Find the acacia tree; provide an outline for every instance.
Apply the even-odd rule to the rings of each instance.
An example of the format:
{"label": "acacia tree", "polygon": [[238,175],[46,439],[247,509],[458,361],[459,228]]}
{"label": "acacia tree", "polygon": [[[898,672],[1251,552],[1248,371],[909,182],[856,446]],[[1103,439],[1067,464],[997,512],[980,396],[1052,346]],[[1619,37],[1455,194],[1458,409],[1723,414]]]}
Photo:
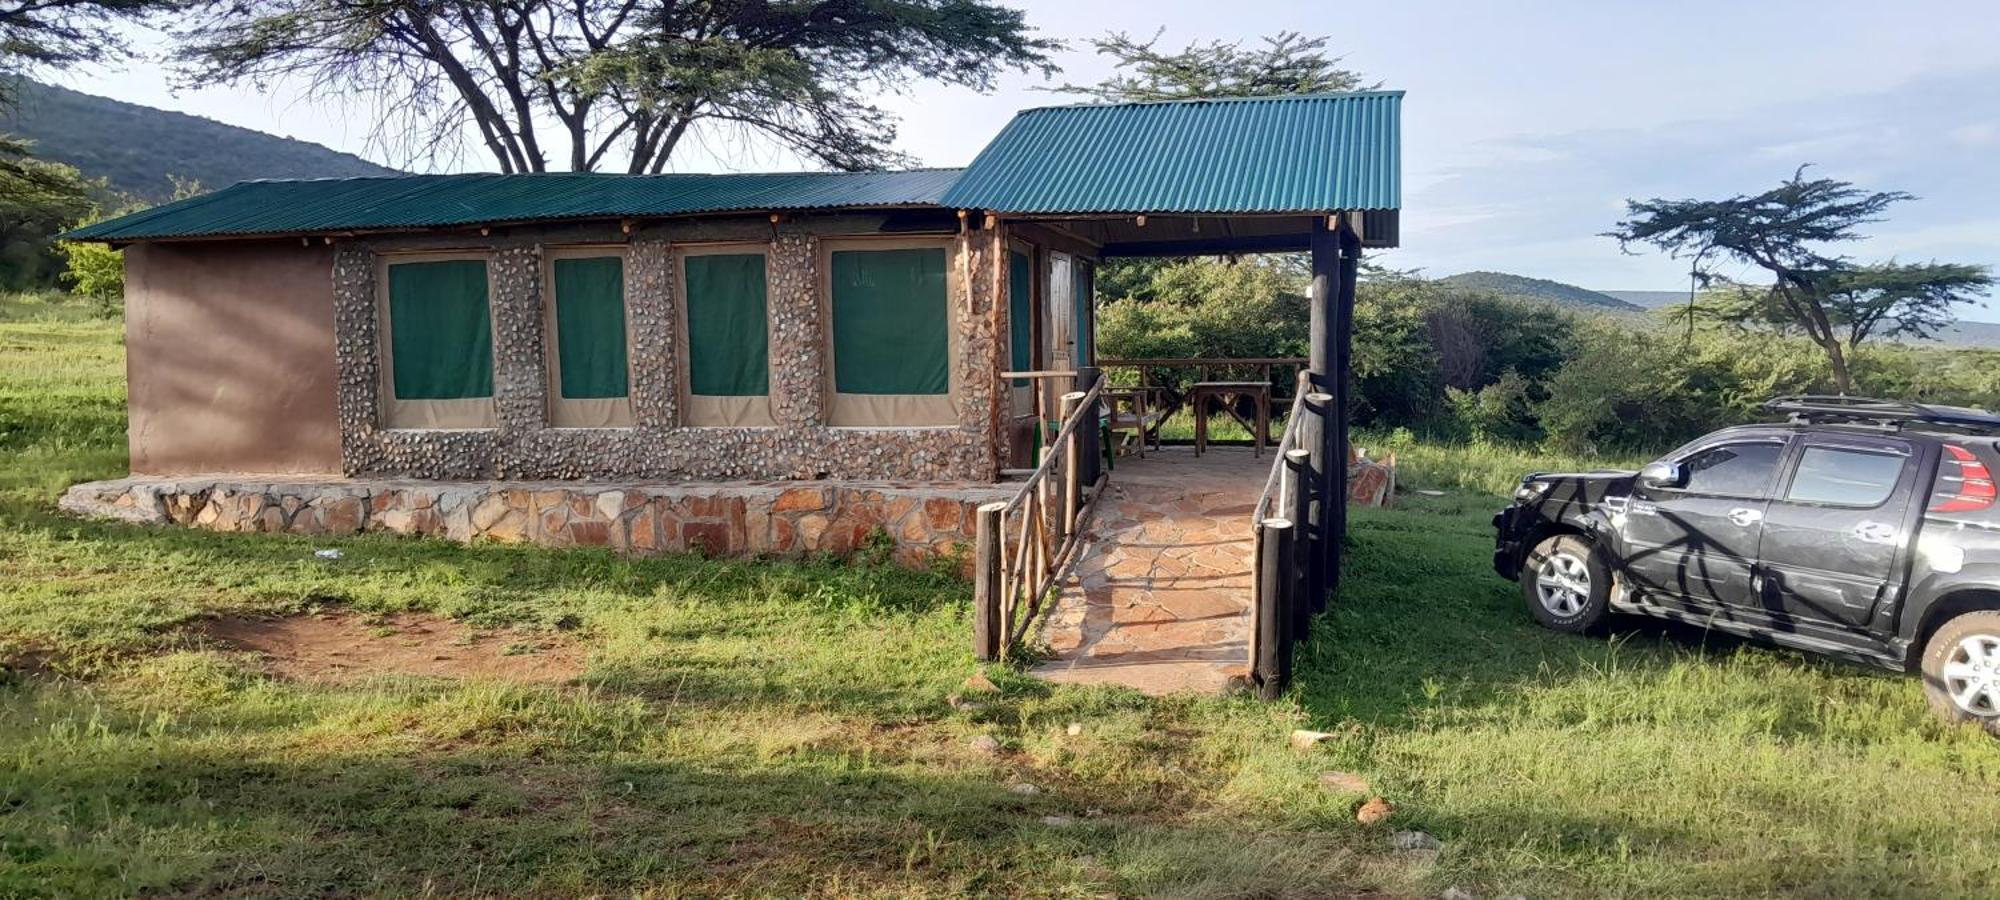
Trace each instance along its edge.
{"label": "acacia tree", "polygon": [[1054,90],[1114,103],[1188,99],[1267,96],[1365,90],[1360,74],[1340,67],[1341,58],[1326,55],[1327,36],[1309,38],[1291,30],[1262,38],[1261,45],[1247,48],[1240,42],[1191,43],[1177,52],[1157,50],[1163,31],[1142,42],[1120,31],[1090,41],[1095,53],[1113,58],[1117,74],[1095,85],[1064,84]]}
{"label": "acacia tree", "polygon": [[1955,308],[1983,297],[1993,281],[1986,267],[1944,263],[1862,265],[1832,251],[1831,246],[1861,239],[1860,226],[1881,221],[1887,207],[1915,197],[1902,191],[1868,192],[1833,178],[1807,178],[1804,166],[1771,191],[1710,201],[1653,199],[1627,202],[1628,214],[1608,235],[1629,253],[1632,244],[1649,244],[1687,261],[1696,280],[1703,288],[1730,287],[1716,267],[1726,263],[1763,268],[1773,279],[1767,287],[1745,290],[1740,286],[1718,292],[1723,299],[1708,309],[1708,316],[1741,325],[1772,326],[1804,334],[1826,353],[1837,389],[1844,394],[1853,388],[1848,354],[1872,337],[1928,337],[1956,320]]}
{"label": "acacia tree", "polygon": [[[1085,96],[1107,103],[1288,95],[1367,89],[1361,74],[1341,67],[1341,59],[1327,54],[1328,37],[1307,37],[1290,30],[1262,38],[1258,44],[1246,47],[1243,42],[1190,43],[1176,52],[1159,49],[1164,30],[1143,41],[1117,31],[1089,41],[1096,53],[1113,59],[1114,75],[1094,85],[1063,84],[1052,91]],[[1108,262],[1097,273],[1099,292],[1107,301],[1135,295],[1156,298],[1174,296],[1163,281],[1172,268],[1229,265],[1235,261],[1130,259]],[[1302,254],[1272,254],[1258,262],[1272,267],[1295,288],[1310,276]],[[1207,279],[1193,278],[1190,283],[1224,284],[1228,278],[1218,276]],[[1275,356],[1285,354],[1274,346],[1254,355]]]}
{"label": "acacia tree", "polygon": [[127,48],[110,26],[119,21],[137,21],[159,11],[183,5],[179,0],[0,0],[0,104],[11,104],[14,98],[11,81],[39,70],[82,62],[102,61],[122,56]]}
{"label": "acacia tree", "polygon": [[927,79],[987,90],[1003,69],[1053,71],[1046,54],[1059,45],[1033,36],[1020,13],[984,0],[701,0],[667,3],[603,0],[212,0],[178,33],[180,76],[189,83],[303,80],[313,95],[373,101],[379,114],[373,136],[386,150],[413,159],[430,159],[454,149],[468,124],[503,172],[544,172],[556,158],[576,172],[616,166],[632,173],[659,172],[691,135],[734,129],[763,135],[836,170],[868,169],[906,161],[891,149],[896,125],[884,111],[858,98]]}

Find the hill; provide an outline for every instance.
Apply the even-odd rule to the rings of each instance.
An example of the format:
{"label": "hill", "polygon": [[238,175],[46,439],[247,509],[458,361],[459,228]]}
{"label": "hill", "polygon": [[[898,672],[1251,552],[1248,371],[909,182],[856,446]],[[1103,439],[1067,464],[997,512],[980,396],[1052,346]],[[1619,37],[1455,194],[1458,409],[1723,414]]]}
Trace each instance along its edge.
{"label": "hill", "polygon": [[1555,281],[1499,272],[1473,271],[1450,276],[1439,280],[1444,283],[1519,299],[1585,308],[1601,312],[1635,312],[1643,308],[1606,294]]}
{"label": "hill", "polygon": [[[1947,347],[1989,349],[2000,349],[2000,323],[1969,321],[1961,321],[1938,333],[1932,340],[1910,342],[1922,345],[1942,345]],[[1685,291],[1635,290],[1608,290],[1598,292],[1638,306],[1653,309],[1687,302],[1688,296]]]}
{"label": "hill", "polygon": [[52,85],[22,82],[18,109],[0,116],[0,130],[33,141],[37,157],[68,163],[90,177],[106,179],[113,189],[153,203],[170,198],[174,188],[171,176],[194,180],[211,190],[245,180],[267,178],[345,177],[392,174],[396,171],[314,143],[276,136],[199,117],[99,97]]}

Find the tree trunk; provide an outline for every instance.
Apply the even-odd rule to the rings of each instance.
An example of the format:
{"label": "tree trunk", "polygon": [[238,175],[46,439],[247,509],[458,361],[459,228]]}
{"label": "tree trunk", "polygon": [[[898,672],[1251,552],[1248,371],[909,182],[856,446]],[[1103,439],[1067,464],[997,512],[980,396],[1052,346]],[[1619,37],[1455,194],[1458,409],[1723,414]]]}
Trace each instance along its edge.
{"label": "tree trunk", "polygon": [[1828,355],[1837,391],[1840,395],[1849,395],[1852,390],[1852,381],[1845,352],[1838,339],[1821,343]]}

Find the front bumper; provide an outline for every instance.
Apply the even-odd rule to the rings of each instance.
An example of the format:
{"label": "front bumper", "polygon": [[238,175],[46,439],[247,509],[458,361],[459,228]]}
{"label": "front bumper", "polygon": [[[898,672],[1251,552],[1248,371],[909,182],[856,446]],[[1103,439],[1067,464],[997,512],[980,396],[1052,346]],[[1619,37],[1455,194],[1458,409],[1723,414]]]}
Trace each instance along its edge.
{"label": "front bumper", "polygon": [[1519,506],[1510,506],[1496,513],[1492,520],[1496,533],[1492,563],[1495,571],[1500,577],[1510,581],[1517,580],[1524,551],[1522,538],[1526,531],[1522,520],[1529,511]]}

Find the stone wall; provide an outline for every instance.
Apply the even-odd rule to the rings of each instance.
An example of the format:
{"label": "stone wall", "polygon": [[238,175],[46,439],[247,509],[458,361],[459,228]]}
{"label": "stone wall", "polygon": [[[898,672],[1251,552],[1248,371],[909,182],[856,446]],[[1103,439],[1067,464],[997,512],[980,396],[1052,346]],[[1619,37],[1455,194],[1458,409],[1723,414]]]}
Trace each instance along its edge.
{"label": "stone wall", "polygon": [[[993,481],[1000,465],[994,442],[1004,307],[996,305],[1003,234],[991,227],[945,236],[957,250],[950,288],[958,350],[953,374],[955,426],[866,430],[826,426],[827,365],[818,269],[820,239],[882,233],[883,216],[842,215],[773,222],[748,218],[643,226],[628,233],[610,224],[495,229],[489,234],[378,236],[338,241],[333,270],[342,468],[348,475],[454,479],[891,479],[921,481]],[[382,428],[377,265],[381,254],[431,250],[488,253],[493,321],[496,428],[475,431]],[[682,428],[674,331],[678,318],[674,243],[748,240],[768,243],[772,409],[777,428]],[[558,429],[550,426],[542,269],[544,247],[621,243],[627,250],[627,304],[632,343],[631,399],[637,427],[621,429]]]}
{"label": "stone wall", "polygon": [[239,476],[201,476],[181,478],[131,478],[75,485],[62,497],[61,508],[75,514],[147,524],[173,524],[223,532],[260,532],[334,536],[373,532],[433,536],[459,541],[525,542],[554,547],[599,546],[637,555],[695,550],[713,556],[847,554],[865,545],[878,530],[892,539],[896,562],[916,568],[942,556],[968,562],[978,505],[1006,498],[1009,491],[989,484],[947,484],[734,482],[730,483],[589,482],[450,482],[391,479],[302,478],[287,480],[247,480]]}

